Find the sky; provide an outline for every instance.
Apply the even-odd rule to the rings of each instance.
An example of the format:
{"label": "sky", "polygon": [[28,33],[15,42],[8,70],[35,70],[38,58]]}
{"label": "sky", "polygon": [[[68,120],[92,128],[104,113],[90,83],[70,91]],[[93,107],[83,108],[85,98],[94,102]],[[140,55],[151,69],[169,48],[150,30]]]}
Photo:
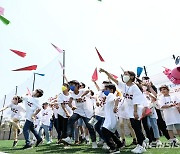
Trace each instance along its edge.
{"label": "sky", "polygon": [[[45,98],[60,92],[62,81],[62,71],[58,63],[58,60],[62,62],[62,54],[60,54],[52,47],[51,42],[65,51],[66,59],[65,61],[66,65],[65,69],[67,78],[70,80],[75,79],[87,83],[89,87],[93,86],[91,79],[94,69],[102,67],[119,77],[122,72],[120,66],[127,70],[131,70],[136,71],[137,66],[147,66],[147,72],[152,75],[163,71],[162,65],[172,69],[175,65],[172,59],[172,54],[180,55],[180,0],[140,0],[136,1],[132,0],[102,0],[102,2],[95,0],[0,0],[0,6],[5,8],[4,16],[12,22],[8,26],[0,22],[0,72],[1,76],[0,85],[0,98],[3,99],[4,95],[10,93],[14,96],[14,90],[16,86],[20,87],[17,94],[21,95],[27,92],[27,87],[32,90],[33,72],[44,73],[46,77],[36,76],[36,88],[41,88],[45,89]],[[11,70],[22,67],[37,64],[39,69],[29,72],[12,72]],[[25,58],[18,57],[8,49],[15,49],[28,53]],[[105,61],[105,63],[100,62],[94,47],[98,49]],[[99,74],[99,83],[106,78],[104,74]]]}

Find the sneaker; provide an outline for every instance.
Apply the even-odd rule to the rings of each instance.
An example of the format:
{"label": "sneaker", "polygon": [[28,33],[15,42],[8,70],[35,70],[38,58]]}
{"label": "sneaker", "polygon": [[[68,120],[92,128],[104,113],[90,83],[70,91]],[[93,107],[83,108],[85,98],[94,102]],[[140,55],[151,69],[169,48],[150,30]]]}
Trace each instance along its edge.
{"label": "sneaker", "polygon": [[14,141],[13,143],[13,147],[15,147],[17,145],[18,141]]}
{"label": "sneaker", "polygon": [[112,154],[116,154],[121,152],[117,149],[111,150],[110,148],[109,153]]}
{"label": "sneaker", "polygon": [[27,149],[32,148],[32,145],[30,144],[28,145],[27,143],[23,148],[23,149]]}
{"label": "sneaker", "polygon": [[149,146],[149,139],[147,138],[143,141],[143,145],[141,145],[145,148]]}
{"label": "sneaker", "polygon": [[146,150],[143,146],[139,145],[137,145],[137,147],[135,149],[131,150],[131,152],[136,153],[142,153],[146,151]]}
{"label": "sneaker", "polygon": [[101,139],[98,143],[99,146],[102,146],[104,143],[103,139],[102,141]]}
{"label": "sneaker", "polygon": [[18,129],[17,131],[18,137],[21,133],[22,135],[23,130],[22,128]]}
{"label": "sneaker", "polygon": [[72,144],[73,142],[73,140],[69,137],[67,137],[61,140],[65,142],[65,143]]}
{"label": "sneaker", "polygon": [[102,149],[107,150],[109,149],[108,145],[105,143],[104,142]]}
{"label": "sneaker", "polygon": [[49,141],[45,144],[51,144],[51,141]]}
{"label": "sneaker", "polygon": [[96,142],[92,142],[92,148],[94,149],[98,148],[97,145],[97,143]]}
{"label": "sneaker", "polygon": [[42,141],[42,137],[41,139],[37,141],[35,147],[37,147],[41,142],[42,144],[43,139]]}

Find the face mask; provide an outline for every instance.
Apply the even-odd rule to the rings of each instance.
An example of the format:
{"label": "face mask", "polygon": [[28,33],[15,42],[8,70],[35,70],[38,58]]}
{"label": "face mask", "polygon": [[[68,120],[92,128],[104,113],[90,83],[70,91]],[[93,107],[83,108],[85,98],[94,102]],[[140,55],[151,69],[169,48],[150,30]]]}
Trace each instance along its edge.
{"label": "face mask", "polygon": [[127,75],[123,75],[123,80],[126,84],[130,79],[131,78]]}
{"label": "face mask", "polygon": [[75,90],[75,86],[73,85],[71,85],[70,88],[70,90],[74,91]]}
{"label": "face mask", "polygon": [[110,91],[108,90],[104,90],[104,93],[107,97],[109,95]]}

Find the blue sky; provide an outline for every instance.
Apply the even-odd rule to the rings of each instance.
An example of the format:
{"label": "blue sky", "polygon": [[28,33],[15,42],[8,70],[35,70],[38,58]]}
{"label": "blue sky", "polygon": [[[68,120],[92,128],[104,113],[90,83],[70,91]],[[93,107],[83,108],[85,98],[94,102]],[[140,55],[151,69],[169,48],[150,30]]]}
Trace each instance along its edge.
{"label": "blue sky", "polygon": [[[162,62],[156,66],[152,64],[160,60],[168,59],[168,63],[163,64],[173,69],[174,64],[171,60],[171,54],[180,54],[180,8],[180,1],[176,0],[150,0],[152,1],[141,0],[137,1],[131,0],[122,1],[118,0],[103,0],[100,2],[97,0],[15,0],[11,1],[5,0],[0,0],[0,6],[5,8],[5,17],[12,22],[7,26],[0,22],[0,52],[1,78],[0,85],[1,89],[0,94],[0,98],[14,89],[18,85],[23,85],[31,89],[32,83],[32,76],[33,72],[12,72],[11,70],[21,67],[30,65],[37,64],[38,68],[36,72],[42,73],[46,72],[46,78],[37,77],[37,87],[41,87],[50,86],[49,92],[47,89],[45,94],[55,94],[61,86],[62,80],[62,71],[59,66],[58,60],[62,61],[62,56],[49,43],[53,43],[66,51],[66,74],[69,80],[74,79],[85,82],[92,87],[91,77],[95,67],[103,67],[114,74],[120,76],[121,72],[120,65],[125,69],[129,69],[135,71],[137,66],[154,66],[148,68],[148,73],[153,74],[162,72]],[[16,49],[27,53],[27,58],[18,57],[8,49]],[[106,62],[100,63],[94,47],[96,46]],[[105,76],[100,74],[99,84]],[[19,94],[26,93],[25,88]],[[50,63],[53,65],[46,66]]]}

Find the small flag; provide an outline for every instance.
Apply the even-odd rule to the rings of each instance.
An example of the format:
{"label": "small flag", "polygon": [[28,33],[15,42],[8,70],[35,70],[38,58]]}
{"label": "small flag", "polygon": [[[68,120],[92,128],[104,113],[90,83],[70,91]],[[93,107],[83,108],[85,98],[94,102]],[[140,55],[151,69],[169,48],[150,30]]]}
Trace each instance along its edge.
{"label": "small flag", "polygon": [[26,54],[27,53],[16,50],[10,49],[10,50],[19,56],[24,58],[26,55]]}
{"label": "small flag", "polygon": [[63,53],[65,51],[59,48],[53,44],[51,42],[52,46],[54,46],[54,47],[59,53]]}
{"label": "small flag", "polygon": [[101,55],[100,54],[96,47],[95,48],[99,57],[100,61],[105,62]]}
{"label": "small flag", "polygon": [[61,69],[65,69],[65,68],[59,60],[59,63],[61,67]]}
{"label": "small flag", "polygon": [[28,87],[27,88],[27,93],[29,96],[33,96],[32,95]]}
{"label": "small flag", "polygon": [[14,70],[11,71],[27,71],[36,70],[37,69],[37,65],[33,65],[31,66],[25,67]]}
{"label": "small flag", "polygon": [[4,24],[8,25],[10,22],[9,20],[0,15],[0,19]]}
{"label": "small flag", "polygon": [[92,79],[93,81],[97,81],[98,80],[98,76],[97,69],[96,67],[92,76]]}
{"label": "small flag", "polygon": [[137,67],[137,77],[140,77],[141,73],[142,73],[143,69],[142,67]]}
{"label": "small flag", "polygon": [[35,73],[36,74],[41,76],[45,76],[45,74]]}
{"label": "small flag", "polygon": [[0,7],[0,15],[4,15],[4,8]]}

